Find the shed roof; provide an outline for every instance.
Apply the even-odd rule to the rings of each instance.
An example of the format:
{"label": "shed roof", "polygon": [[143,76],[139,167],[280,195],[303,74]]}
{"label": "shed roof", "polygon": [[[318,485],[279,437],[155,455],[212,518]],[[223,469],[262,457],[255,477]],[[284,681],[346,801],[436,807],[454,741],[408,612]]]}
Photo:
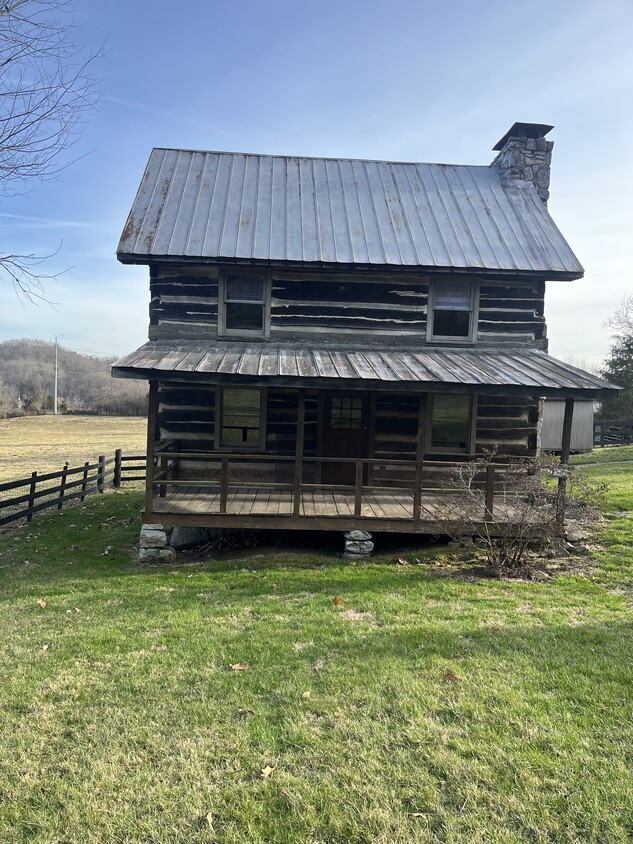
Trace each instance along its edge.
{"label": "shed roof", "polygon": [[116,252],[123,263],[147,263],[154,260],[225,262],[244,261],[272,264],[288,262],[318,266],[333,265],[527,273],[541,273],[550,278],[568,279],[582,277],[583,269],[553,221],[533,185],[523,182],[503,186],[496,167],[277,156],[154,148]]}
{"label": "shed roof", "polygon": [[436,347],[411,350],[326,346],[314,348],[284,344],[251,344],[236,342],[150,342],[113,364],[113,376],[167,380],[192,380],[210,383],[235,383],[236,379],[245,384],[370,389],[449,391],[502,392],[525,395],[595,397],[619,388],[582,370],[557,360],[537,349],[517,351],[440,348]]}

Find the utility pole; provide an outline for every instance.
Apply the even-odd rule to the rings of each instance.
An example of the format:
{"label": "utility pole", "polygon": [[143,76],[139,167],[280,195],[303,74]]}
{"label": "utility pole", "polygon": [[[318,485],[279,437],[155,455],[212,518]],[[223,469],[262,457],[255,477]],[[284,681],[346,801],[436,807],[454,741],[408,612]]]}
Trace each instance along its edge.
{"label": "utility pole", "polygon": [[56,335],[55,340],[55,362],[54,385],[54,415],[57,415],[58,411],[58,339]]}

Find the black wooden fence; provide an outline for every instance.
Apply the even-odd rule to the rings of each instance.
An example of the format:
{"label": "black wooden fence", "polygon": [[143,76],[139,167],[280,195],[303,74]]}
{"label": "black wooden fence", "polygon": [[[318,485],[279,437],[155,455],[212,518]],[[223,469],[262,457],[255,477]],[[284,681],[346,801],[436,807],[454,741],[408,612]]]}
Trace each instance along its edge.
{"label": "black wooden fence", "polygon": [[633,444],[633,419],[625,420],[594,420],[594,446],[598,447],[628,445]]}
{"label": "black wooden fence", "polygon": [[30,522],[34,514],[50,508],[61,510],[65,503],[78,499],[83,502],[87,495],[103,492],[108,485],[118,489],[125,482],[145,480],[146,472],[146,455],[124,455],[121,449],[117,449],[112,457],[108,458],[104,455],[99,456],[95,462],[87,461],[81,466],[70,469],[67,462],[61,471],[41,474],[33,472],[30,477],[14,481],[0,483],[0,526],[24,518]]}

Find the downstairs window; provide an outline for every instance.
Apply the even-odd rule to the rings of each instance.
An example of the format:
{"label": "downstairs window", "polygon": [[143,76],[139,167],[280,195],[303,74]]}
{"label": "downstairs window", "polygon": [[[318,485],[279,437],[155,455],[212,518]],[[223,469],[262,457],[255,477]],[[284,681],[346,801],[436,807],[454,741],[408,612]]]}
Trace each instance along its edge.
{"label": "downstairs window", "polygon": [[220,404],[218,441],[221,448],[235,450],[252,450],[264,448],[265,432],[263,390],[258,388],[243,389],[226,387],[220,391]]}
{"label": "downstairs window", "polygon": [[436,452],[461,453],[470,453],[473,436],[472,431],[474,399],[468,395],[448,395],[434,395],[431,399],[431,419],[430,450]]}

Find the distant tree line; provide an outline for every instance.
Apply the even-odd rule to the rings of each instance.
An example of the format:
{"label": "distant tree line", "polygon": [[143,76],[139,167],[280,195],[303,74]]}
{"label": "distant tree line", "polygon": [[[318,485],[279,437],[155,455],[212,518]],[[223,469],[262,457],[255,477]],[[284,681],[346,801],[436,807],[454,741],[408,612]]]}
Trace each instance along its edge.
{"label": "distant tree line", "polygon": [[[142,382],[111,378],[111,365],[116,358],[93,357],[58,346],[58,413],[75,413],[134,416],[147,414],[147,384]],[[54,343],[38,340],[21,339],[0,342],[0,417],[52,413],[54,401],[55,349]]]}

